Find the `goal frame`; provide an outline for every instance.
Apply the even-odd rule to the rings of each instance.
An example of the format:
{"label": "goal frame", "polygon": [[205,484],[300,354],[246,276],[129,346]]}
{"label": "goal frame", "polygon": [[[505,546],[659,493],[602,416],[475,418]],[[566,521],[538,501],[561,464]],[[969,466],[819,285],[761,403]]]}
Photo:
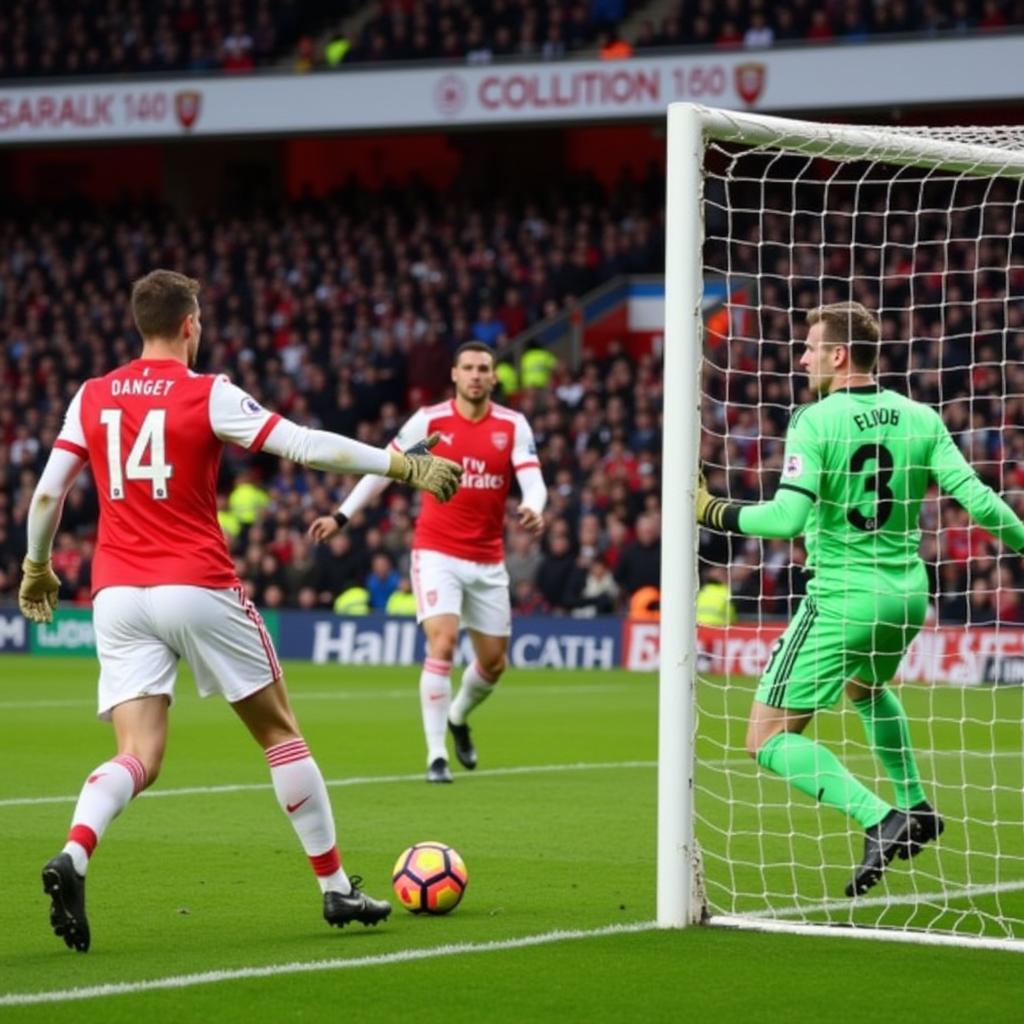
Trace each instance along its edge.
{"label": "goal frame", "polygon": [[857,928],[709,914],[704,901],[701,861],[694,826],[697,649],[698,531],[694,515],[700,436],[700,382],[703,348],[703,329],[704,153],[710,140],[771,147],[785,152],[836,159],[873,159],[900,166],[919,166],[977,176],[1024,178],[1024,152],[875,128],[816,123],[705,107],[688,103],[672,103],[667,112],[667,151],[664,390],[671,399],[664,406],[662,512],[661,601],[662,630],[660,639],[657,825],[657,926],[677,929],[697,924],[775,932],[989,948],[1024,952],[1024,941],[864,927]]}

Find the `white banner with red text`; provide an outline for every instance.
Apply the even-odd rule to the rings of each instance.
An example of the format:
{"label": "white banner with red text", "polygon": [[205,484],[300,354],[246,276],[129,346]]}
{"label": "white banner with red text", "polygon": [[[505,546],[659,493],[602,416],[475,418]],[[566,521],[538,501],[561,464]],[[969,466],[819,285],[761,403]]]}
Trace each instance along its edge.
{"label": "white banner with red text", "polygon": [[[921,631],[906,654],[897,677],[902,682],[925,683],[945,683],[964,686],[1024,684],[1024,627],[930,627]],[[701,674],[759,677],[768,661],[772,646],[784,631],[784,624],[759,626],[698,627],[698,666]],[[648,671],[659,668],[659,626],[658,622],[633,621],[626,623],[623,647],[623,664],[631,670]]]}
{"label": "white banner with red text", "polygon": [[1009,35],[896,43],[797,47],[634,58],[621,61],[572,61],[415,68],[347,69],[311,74],[260,74],[245,76],[158,78],[0,88],[0,143],[284,134],[547,123],[663,116],[668,103],[685,100],[736,110],[824,112],[875,106],[999,101],[1020,98],[1024,90],[1020,69],[1024,35]]}

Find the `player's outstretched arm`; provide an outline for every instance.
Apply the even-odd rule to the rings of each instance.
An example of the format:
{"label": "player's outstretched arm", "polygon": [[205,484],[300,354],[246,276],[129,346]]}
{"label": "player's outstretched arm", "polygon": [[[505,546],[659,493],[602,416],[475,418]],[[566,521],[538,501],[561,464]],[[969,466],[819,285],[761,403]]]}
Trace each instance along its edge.
{"label": "player's outstretched arm", "polygon": [[332,433],[303,427],[281,418],[273,427],[263,444],[263,450],[317,469],[340,473],[378,474],[428,492],[442,502],[450,500],[456,493],[463,468],[450,460],[428,454],[410,455],[397,451],[381,449]]}
{"label": "player's outstretched arm", "polygon": [[792,539],[802,533],[814,501],[813,495],[792,486],[782,484],[771,501],[757,504],[743,504],[711,495],[701,472],[696,493],[696,518],[700,525],[721,532],[733,532],[751,536],[773,539]]}
{"label": "player's outstretched arm", "polygon": [[60,581],[53,571],[51,561],[52,543],[59,524],[64,501],[67,493],[84,464],[83,457],[56,447],[51,453],[30,502],[27,523],[27,552],[22,564],[23,574],[18,594],[19,607],[25,617],[35,622],[50,622],[57,604]]}
{"label": "player's outstretched arm", "polygon": [[[364,476],[351,491],[337,511],[331,515],[319,517],[310,525],[307,536],[313,541],[323,542],[344,527],[362,508],[376,500],[390,484],[392,479],[405,479],[402,477],[389,474],[384,476],[370,475]],[[401,451],[394,447],[395,441],[387,451],[390,456],[411,459],[427,455],[440,441],[440,433],[434,432],[427,437],[413,444]]]}
{"label": "player's outstretched arm", "polygon": [[968,513],[973,521],[987,530],[1016,552],[1024,553],[1024,524],[1009,505],[990,487],[981,481],[959,449],[936,412],[939,433],[933,451],[930,469],[934,478],[943,490],[955,498]]}

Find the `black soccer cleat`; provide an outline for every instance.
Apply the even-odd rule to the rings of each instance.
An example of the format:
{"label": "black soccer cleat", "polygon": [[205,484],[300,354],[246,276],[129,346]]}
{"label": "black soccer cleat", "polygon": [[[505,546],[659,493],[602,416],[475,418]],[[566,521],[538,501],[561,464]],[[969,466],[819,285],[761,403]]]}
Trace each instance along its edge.
{"label": "black soccer cleat", "polygon": [[431,762],[426,773],[426,781],[429,783],[453,783],[453,778],[447,760],[442,757],[438,757]]}
{"label": "black soccer cleat", "polygon": [[453,738],[456,756],[463,767],[472,771],[477,765],[477,754],[471,738],[469,726],[467,724],[457,725],[448,720],[448,728]]}
{"label": "black soccer cleat", "polygon": [[846,897],[862,896],[879,881],[889,863],[898,855],[904,858],[911,855],[911,849],[914,843],[921,844],[921,828],[914,816],[905,810],[893,809],[876,825],[866,831],[863,859],[852,879],[845,888]]}
{"label": "black soccer cleat", "polygon": [[50,922],[55,934],[63,939],[67,947],[83,953],[88,951],[90,944],[90,932],[85,910],[85,877],[77,874],[69,853],[62,852],[50,860],[41,871],[44,891],[51,899]]}
{"label": "black soccer cleat", "polygon": [[899,855],[902,860],[917,856],[927,842],[937,840],[945,830],[945,824],[943,818],[939,816],[933,807],[926,800],[920,802],[909,809],[911,815],[920,828],[920,835],[911,841],[909,850],[900,849]]}
{"label": "black soccer cleat", "polygon": [[352,888],[348,895],[333,891],[324,892],[323,915],[328,924],[342,928],[349,923],[358,922],[366,926],[373,925],[387,919],[391,912],[391,905],[386,901],[375,899],[361,891],[362,880],[361,876],[351,876],[350,881]]}

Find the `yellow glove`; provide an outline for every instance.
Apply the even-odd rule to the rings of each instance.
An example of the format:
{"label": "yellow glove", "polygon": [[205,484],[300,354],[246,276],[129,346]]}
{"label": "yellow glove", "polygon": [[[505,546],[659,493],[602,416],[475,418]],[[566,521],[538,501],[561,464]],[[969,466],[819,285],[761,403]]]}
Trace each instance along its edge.
{"label": "yellow glove", "polygon": [[708,490],[703,472],[699,471],[698,484],[696,494],[696,517],[698,524],[717,530],[724,530],[724,515],[728,504],[726,500],[712,496]]}
{"label": "yellow glove", "polygon": [[60,581],[53,571],[49,558],[46,562],[36,562],[26,556],[22,564],[23,577],[19,589],[18,601],[21,612],[29,620],[41,623],[48,623],[52,621],[53,611],[57,606]]}
{"label": "yellow glove", "polygon": [[463,468],[453,461],[429,454],[429,449],[434,447],[440,439],[440,434],[436,432],[410,450],[414,454],[390,451],[391,462],[386,477],[404,482],[415,488],[427,491],[440,501],[445,502],[451,499],[457,491]]}

